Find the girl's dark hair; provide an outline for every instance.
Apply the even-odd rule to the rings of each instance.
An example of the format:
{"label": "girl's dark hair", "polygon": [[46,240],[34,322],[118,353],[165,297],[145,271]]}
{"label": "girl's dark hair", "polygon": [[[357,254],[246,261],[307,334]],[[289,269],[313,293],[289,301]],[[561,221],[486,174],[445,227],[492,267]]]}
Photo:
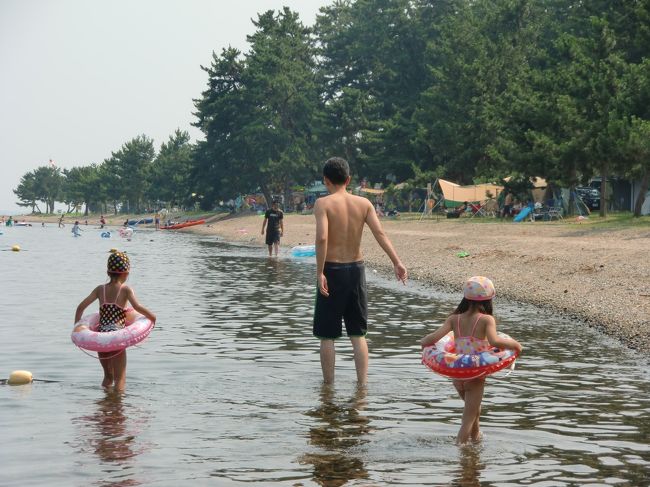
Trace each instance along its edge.
{"label": "girl's dark hair", "polygon": [[129,274],[127,273],[115,272],[107,271],[107,273],[111,281],[113,281],[113,279],[116,279],[123,274]]}
{"label": "girl's dark hair", "polygon": [[349,165],[345,159],[338,157],[332,157],[326,161],[323,170],[323,174],[332,184],[339,185],[344,183],[350,175]]}
{"label": "girl's dark hair", "polygon": [[493,309],[492,300],[479,301],[463,298],[457,307],[452,314],[461,314],[471,309],[477,309],[481,314],[493,315]]}

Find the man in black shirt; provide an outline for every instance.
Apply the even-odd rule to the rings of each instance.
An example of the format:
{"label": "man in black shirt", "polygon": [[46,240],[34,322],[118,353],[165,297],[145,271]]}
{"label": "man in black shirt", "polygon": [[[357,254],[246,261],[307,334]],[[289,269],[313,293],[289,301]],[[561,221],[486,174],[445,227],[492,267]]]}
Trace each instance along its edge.
{"label": "man in black shirt", "polygon": [[264,235],[266,226],[266,238],[265,242],[268,247],[269,256],[271,256],[274,248],[276,258],[278,254],[280,239],[283,235],[283,212],[279,210],[277,201],[273,201],[271,209],[268,209],[265,213],[261,234]]}

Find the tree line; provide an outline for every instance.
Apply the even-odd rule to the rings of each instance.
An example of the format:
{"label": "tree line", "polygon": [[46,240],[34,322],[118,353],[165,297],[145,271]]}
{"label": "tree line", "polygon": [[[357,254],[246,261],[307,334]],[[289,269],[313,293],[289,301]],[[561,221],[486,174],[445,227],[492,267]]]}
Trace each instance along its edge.
{"label": "tree line", "polygon": [[272,194],[285,193],[318,177],[323,159],[338,154],[349,160],[354,176],[383,184],[443,177],[463,184],[498,180],[506,176],[525,178],[537,175],[558,186],[574,187],[597,175],[602,177],[601,196],[607,195],[607,178],[614,174],[643,182],[635,212],[639,214],[648,186],[650,170],[650,5],[647,0],[544,0],[338,0],[321,9],[313,26],[306,26],[290,8],[258,14],[246,53],[231,47],[214,54],[210,65],[204,67],[208,87],[195,100],[195,124],[204,137],[191,145],[186,133],[177,132],[156,155],[151,140],[144,136],[131,140],[100,165],[64,171],[59,184],[51,168],[40,168],[20,182],[24,189],[34,182],[32,195],[15,190],[23,205],[32,205],[34,201],[53,202],[52,190],[66,196],[64,200],[136,208],[153,200],[189,204],[194,193],[205,210],[239,193],[262,192],[269,200]]}
{"label": "tree line", "polygon": [[67,213],[83,208],[86,215],[90,212],[140,212],[146,209],[157,209],[164,205],[168,207],[186,207],[192,205],[197,195],[191,195],[190,173],[193,166],[193,148],[187,131],[177,130],[156,152],[153,140],[145,135],[138,136],[125,143],[100,164],[92,164],[65,169],[61,169],[52,164],[40,167],[23,175],[14,192],[19,199],[18,204],[35,212],[53,213],[55,200],[67,205]]}

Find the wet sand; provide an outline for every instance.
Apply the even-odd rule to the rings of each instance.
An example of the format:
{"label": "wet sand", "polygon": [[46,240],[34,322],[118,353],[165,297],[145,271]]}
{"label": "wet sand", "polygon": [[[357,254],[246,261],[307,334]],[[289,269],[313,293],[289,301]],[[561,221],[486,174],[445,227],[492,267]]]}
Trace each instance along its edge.
{"label": "wet sand", "polygon": [[[420,221],[383,220],[384,227],[409,271],[410,279],[421,281],[445,291],[459,292],[467,276],[484,275],[494,280],[498,296],[513,301],[532,304],[580,320],[616,338],[631,348],[650,352],[650,227],[607,229],[571,221],[525,223],[473,221],[469,218],[459,220],[427,219]],[[258,215],[217,220],[183,230],[199,234],[218,235],[226,240],[258,246],[264,245],[261,229],[263,219]],[[315,234],[314,218],[310,215],[285,215],[283,247],[314,243]],[[392,265],[366,228],[362,246],[365,260],[370,266],[392,275]],[[457,257],[460,252],[468,253],[468,257]]]}

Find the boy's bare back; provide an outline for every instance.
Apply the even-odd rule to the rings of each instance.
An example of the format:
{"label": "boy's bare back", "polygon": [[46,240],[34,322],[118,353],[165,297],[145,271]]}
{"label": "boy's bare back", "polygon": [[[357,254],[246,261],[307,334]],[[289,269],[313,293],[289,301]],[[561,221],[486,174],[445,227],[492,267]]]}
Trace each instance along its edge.
{"label": "boy's bare back", "polygon": [[374,215],[371,203],[365,198],[349,194],[345,192],[338,192],[318,199],[314,208],[317,224],[323,226],[322,230],[326,229],[327,247],[325,261],[330,262],[337,262],[341,263],[354,262],[362,260],[362,256],[360,247],[364,224],[368,221],[370,212]]}

